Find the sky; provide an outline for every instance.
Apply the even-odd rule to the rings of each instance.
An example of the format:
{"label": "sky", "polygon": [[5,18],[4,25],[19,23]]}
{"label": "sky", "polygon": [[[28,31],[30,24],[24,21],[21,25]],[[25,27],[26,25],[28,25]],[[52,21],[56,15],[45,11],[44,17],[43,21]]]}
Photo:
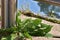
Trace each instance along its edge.
{"label": "sky", "polygon": [[21,9],[21,5],[25,5],[27,2],[29,5],[29,9],[34,12],[37,13],[40,11],[40,7],[38,6],[36,1],[30,0],[23,0],[25,1],[21,0],[18,0],[18,9]]}
{"label": "sky", "polygon": [[[18,3],[17,7],[19,11],[20,10],[23,4],[25,7],[28,2],[29,7],[27,6],[30,10],[31,11],[35,13],[40,13],[41,15],[45,15],[44,12],[40,12],[40,8],[37,4],[38,2],[31,0],[18,0],[17,5]],[[60,15],[60,11],[58,14]]]}
{"label": "sky", "polygon": [[18,10],[21,9],[21,5],[23,5],[27,6],[24,4],[28,3],[29,4],[29,8],[31,12],[37,13],[41,13],[42,15],[46,15],[42,12],[40,12],[40,8],[37,4],[38,2],[31,0],[18,0],[18,4],[17,7],[18,5]]}

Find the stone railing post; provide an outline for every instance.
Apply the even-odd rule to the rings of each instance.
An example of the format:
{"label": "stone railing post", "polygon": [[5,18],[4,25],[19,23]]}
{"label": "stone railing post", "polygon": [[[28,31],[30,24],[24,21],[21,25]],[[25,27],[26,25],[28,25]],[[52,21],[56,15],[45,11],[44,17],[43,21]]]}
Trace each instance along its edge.
{"label": "stone railing post", "polygon": [[11,27],[11,25],[14,25],[15,21],[15,17],[16,5],[16,1],[14,0],[2,0],[1,2],[2,6],[1,10],[2,9],[1,13],[2,15],[2,27],[0,28],[4,28]]}

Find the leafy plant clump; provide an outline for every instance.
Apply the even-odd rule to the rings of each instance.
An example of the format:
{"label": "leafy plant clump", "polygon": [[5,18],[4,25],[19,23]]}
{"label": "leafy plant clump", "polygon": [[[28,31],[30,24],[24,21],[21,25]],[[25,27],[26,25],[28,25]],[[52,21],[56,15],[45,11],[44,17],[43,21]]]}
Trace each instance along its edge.
{"label": "leafy plant clump", "polygon": [[[45,24],[41,23],[42,21],[42,20],[37,18],[37,19],[34,20],[30,19],[25,19],[23,22],[19,17],[20,15],[18,14],[22,13],[20,11],[17,15],[16,20],[17,20],[17,24],[18,32],[22,34],[23,36],[23,37],[27,38],[25,37],[30,38],[32,37],[30,36],[44,36],[51,30],[52,26],[50,25]],[[21,36],[21,35],[20,34],[20,36]]]}
{"label": "leafy plant clump", "polygon": [[[21,12],[20,11],[17,13],[17,15],[16,15],[16,26],[15,27],[7,28],[7,29],[0,29],[0,35],[3,35],[4,37],[7,37],[8,40],[11,37],[15,39],[14,37],[16,36],[16,40],[19,39],[19,40],[24,40],[24,39],[29,38],[30,40],[32,40],[32,36],[44,36],[47,35],[47,33],[51,30],[52,26],[46,24],[41,23],[42,21],[42,20],[37,18],[33,20],[32,19],[26,19],[22,21],[19,17],[21,15]],[[13,40],[13,39],[10,39]],[[14,36],[14,35],[16,35]],[[7,36],[6,36],[7,35]]]}

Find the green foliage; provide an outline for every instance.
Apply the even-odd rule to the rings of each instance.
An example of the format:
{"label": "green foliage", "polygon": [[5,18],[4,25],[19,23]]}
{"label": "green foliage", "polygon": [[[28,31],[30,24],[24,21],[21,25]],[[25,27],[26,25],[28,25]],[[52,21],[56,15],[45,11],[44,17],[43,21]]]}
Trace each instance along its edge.
{"label": "green foliage", "polygon": [[30,20],[32,19],[27,19],[28,21],[24,23],[26,23],[25,27],[22,31],[22,32],[26,31],[32,36],[44,36],[51,30],[52,26],[45,24],[41,23],[42,20],[40,19]]}
{"label": "green foliage", "polygon": [[0,15],[0,20],[1,22],[2,18]]}
{"label": "green foliage", "polygon": [[[26,19],[23,21],[21,21],[21,19],[18,18],[19,21],[20,20],[20,23],[18,20],[17,22],[18,25],[16,26],[18,27],[20,32],[23,34],[25,34],[27,31],[27,35],[24,35],[26,38],[28,34],[32,36],[44,36],[51,30],[52,26],[45,24],[41,23],[42,21],[42,20],[37,18],[34,20],[30,19]],[[28,37],[29,37],[29,36],[28,35]]]}
{"label": "green foliage", "polygon": [[48,38],[54,37],[53,36],[53,35],[49,33],[48,33],[44,36]]}
{"label": "green foliage", "polygon": [[42,11],[46,13],[50,11],[49,10],[48,7],[49,9],[50,5],[42,2],[39,2],[38,4],[41,8],[40,12],[41,11]]}
{"label": "green foliage", "polygon": [[[45,24],[41,23],[42,21],[42,20],[37,18],[33,20],[31,19],[26,19],[22,21],[21,20],[19,17],[21,13],[22,12],[18,12],[16,16],[16,27],[13,27],[4,29],[0,29],[0,35],[2,35],[2,36],[7,38],[7,39],[11,38],[9,39],[12,40],[17,36],[16,33],[18,32],[19,33],[19,37],[22,38],[30,38],[28,39],[32,40],[32,37],[30,36],[43,36],[47,35],[47,33],[51,30],[52,26]],[[14,35],[15,35],[15,36],[14,37]]]}
{"label": "green foliage", "polygon": [[[38,2],[38,6],[40,7],[40,12],[45,12],[43,13],[47,15],[47,16],[55,18],[53,17],[57,18],[60,18],[60,17],[59,13],[56,12],[60,12],[60,7],[59,6],[55,6],[44,2]],[[44,1],[45,0],[43,0],[43,1]],[[52,12],[53,11],[55,12]]]}
{"label": "green foliage", "polygon": [[15,27],[10,27],[12,28],[0,29],[0,35],[2,35],[4,37],[8,36],[16,31],[17,28]]}
{"label": "green foliage", "polygon": [[13,40],[18,36],[16,34],[12,34],[6,37],[2,37],[2,39],[0,40]]}
{"label": "green foliage", "polygon": [[[28,32],[23,29],[25,29],[26,25],[25,27],[26,23],[24,23],[21,21],[22,20],[18,18],[19,14],[18,16],[19,13],[17,13],[16,20],[17,26],[16,24],[17,30],[17,32],[19,32],[24,36],[19,35],[20,37],[29,38],[32,40],[31,36],[28,34]],[[20,13],[21,13],[21,12],[20,11]],[[25,20],[25,22],[26,22],[26,21]],[[24,33],[23,31],[24,30]]]}

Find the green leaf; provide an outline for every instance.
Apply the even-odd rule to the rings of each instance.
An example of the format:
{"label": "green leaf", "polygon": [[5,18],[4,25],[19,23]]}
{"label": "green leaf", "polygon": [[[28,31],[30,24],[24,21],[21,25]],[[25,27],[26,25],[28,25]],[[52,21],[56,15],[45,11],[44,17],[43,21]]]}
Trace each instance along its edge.
{"label": "green leaf", "polygon": [[18,36],[16,34],[11,34],[11,40],[13,40]]}
{"label": "green leaf", "polygon": [[15,15],[17,16],[20,16],[21,15],[21,11],[17,11],[19,12]]}
{"label": "green leaf", "polygon": [[48,25],[46,29],[44,30],[47,34],[50,30],[51,31],[52,26]]}
{"label": "green leaf", "polygon": [[41,19],[36,19],[32,21],[35,26],[39,25],[42,21]]}
{"label": "green leaf", "polygon": [[53,35],[49,33],[48,33],[44,36],[48,38],[54,37],[53,36]]}
{"label": "green leaf", "polygon": [[24,35],[25,37],[30,39],[31,40],[32,40],[31,34],[30,36],[28,32],[24,32]]}
{"label": "green leaf", "polygon": [[45,24],[41,23],[41,28],[46,28],[44,29],[43,29],[45,33],[47,33],[51,30],[52,26],[50,25]]}

